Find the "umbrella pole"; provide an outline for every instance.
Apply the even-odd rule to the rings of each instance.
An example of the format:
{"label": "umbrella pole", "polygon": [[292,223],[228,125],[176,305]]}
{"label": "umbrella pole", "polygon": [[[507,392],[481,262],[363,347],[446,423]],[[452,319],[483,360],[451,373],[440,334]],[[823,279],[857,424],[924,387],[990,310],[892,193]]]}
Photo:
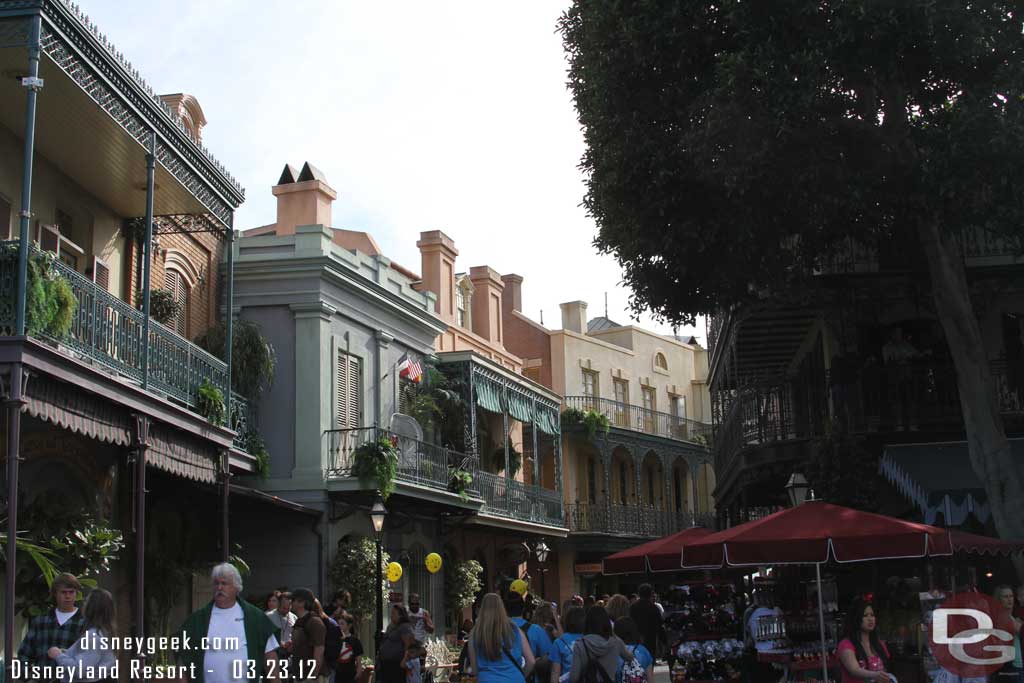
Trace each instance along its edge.
{"label": "umbrella pole", "polygon": [[820,568],[821,563],[815,563],[817,586],[819,620],[823,673],[823,679],[824,683],[829,683],[827,651],[822,592],[822,584]]}

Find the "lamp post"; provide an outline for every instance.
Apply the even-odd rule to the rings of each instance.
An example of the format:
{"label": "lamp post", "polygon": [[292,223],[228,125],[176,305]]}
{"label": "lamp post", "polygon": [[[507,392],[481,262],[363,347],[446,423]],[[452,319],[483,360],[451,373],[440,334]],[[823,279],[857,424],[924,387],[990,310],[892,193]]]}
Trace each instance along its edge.
{"label": "lamp post", "polygon": [[795,472],[790,477],[785,487],[790,503],[791,507],[796,507],[804,503],[807,498],[809,488],[809,484],[805,476],[801,473]]}
{"label": "lamp post", "polygon": [[381,565],[382,561],[382,530],[387,511],[379,494],[370,511],[370,516],[375,534],[376,546],[376,581],[375,585],[376,601],[376,618],[374,634],[374,653],[379,652],[383,627],[383,600],[382,585],[383,581]]}
{"label": "lamp post", "polygon": [[545,576],[546,572],[545,564],[550,553],[550,549],[542,539],[536,545],[534,551],[539,564],[539,570],[541,574],[541,594],[546,598]]}

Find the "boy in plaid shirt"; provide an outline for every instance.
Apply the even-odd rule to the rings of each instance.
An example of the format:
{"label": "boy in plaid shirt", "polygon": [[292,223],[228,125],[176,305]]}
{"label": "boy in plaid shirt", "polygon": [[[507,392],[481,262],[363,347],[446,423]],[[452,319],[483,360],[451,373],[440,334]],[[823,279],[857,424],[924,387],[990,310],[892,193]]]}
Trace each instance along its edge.
{"label": "boy in plaid shirt", "polygon": [[56,604],[56,609],[45,614],[32,619],[18,652],[18,658],[29,665],[50,665],[47,652],[52,647],[66,649],[72,646],[80,637],[84,618],[74,605],[81,586],[75,575],[63,573],[56,576],[51,586],[51,594]]}

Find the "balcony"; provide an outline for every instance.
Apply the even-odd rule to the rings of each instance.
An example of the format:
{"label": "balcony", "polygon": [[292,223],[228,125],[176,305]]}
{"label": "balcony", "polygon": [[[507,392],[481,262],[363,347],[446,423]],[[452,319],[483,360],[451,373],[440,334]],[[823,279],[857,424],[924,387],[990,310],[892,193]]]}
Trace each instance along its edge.
{"label": "balcony", "polygon": [[478,477],[480,493],[484,501],[482,512],[491,515],[550,526],[561,527],[563,522],[563,502],[560,492],[533,485],[530,485],[487,472],[479,472]]}
{"label": "balcony", "polygon": [[466,493],[471,498],[479,499],[482,488],[480,481],[479,462],[478,458],[376,427],[330,430],[326,432],[331,460],[326,475],[328,479],[353,477],[352,470],[355,463],[355,452],[362,444],[374,442],[382,437],[391,439],[399,453],[396,482],[429,488],[434,490],[457,495],[450,487],[452,470],[459,469],[469,472],[474,481]]}
{"label": "balcony", "polygon": [[[77,304],[68,335],[58,338],[42,333],[40,337],[71,355],[127,380],[142,385],[144,378],[142,357],[145,315],[59,260],[54,260],[53,267],[69,284]],[[149,322],[147,387],[191,409],[197,409],[198,388],[206,382],[226,391],[228,366],[222,361],[151,318]],[[0,301],[16,301],[17,259],[17,241],[0,242]],[[232,393],[233,428],[244,425],[249,412],[245,399]],[[4,308],[0,324],[0,334],[14,334],[14,305]],[[44,253],[33,245],[30,249],[30,258]],[[236,446],[244,437],[244,429],[237,429]]]}
{"label": "balcony", "polygon": [[713,433],[712,425],[612,400],[586,396],[566,396],[564,400],[565,407],[585,411],[592,410],[607,416],[612,427],[670,439],[688,442],[707,447],[712,441]]}
{"label": "balcony", "polygon": [[592,534],[603,534],[649,538],[659,538],[695,526],[715,527],[714,515],[710,514],[659,510],[653,507],[633,505],[594,503],[576,503],[566,506],[566,523],[571,533]]}

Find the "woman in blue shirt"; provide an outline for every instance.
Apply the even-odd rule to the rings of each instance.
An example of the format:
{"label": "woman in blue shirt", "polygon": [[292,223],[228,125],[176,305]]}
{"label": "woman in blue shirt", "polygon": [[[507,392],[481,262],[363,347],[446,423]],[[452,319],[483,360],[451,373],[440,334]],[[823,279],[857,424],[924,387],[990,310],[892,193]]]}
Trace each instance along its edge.
{"label": "woman in blue shirt", "polygon": [[[654,658],[647,648],[642,643],[642,636],[636,623],[631,617],[626,616],[615,620],[614,633],[626,644],[646,674],[647,682],[654,683],[653,668]],[[623,683],[623,663],[620,658],[617,677],[617,683]]]}
{"label": "woman in blue shirt", "polygon": [[527,674],[531,672],[534,665],[534,657],[526,636],[509,618],[500,597],[494,593],[488,593],[482,598],[477,619],[467,643],[472,670],[477,676],[478,683],[524,683]]}
{"label": "woman in blue shirt", "polygon": [[566,612],[564,627],[566,632],[554,641],[551,657],[552,662],[550,683],[568,683],[572,666],[573,646],[576,641],[582,637],[585,623],[586,611],[581,607],[574,606],[569,608]]}

